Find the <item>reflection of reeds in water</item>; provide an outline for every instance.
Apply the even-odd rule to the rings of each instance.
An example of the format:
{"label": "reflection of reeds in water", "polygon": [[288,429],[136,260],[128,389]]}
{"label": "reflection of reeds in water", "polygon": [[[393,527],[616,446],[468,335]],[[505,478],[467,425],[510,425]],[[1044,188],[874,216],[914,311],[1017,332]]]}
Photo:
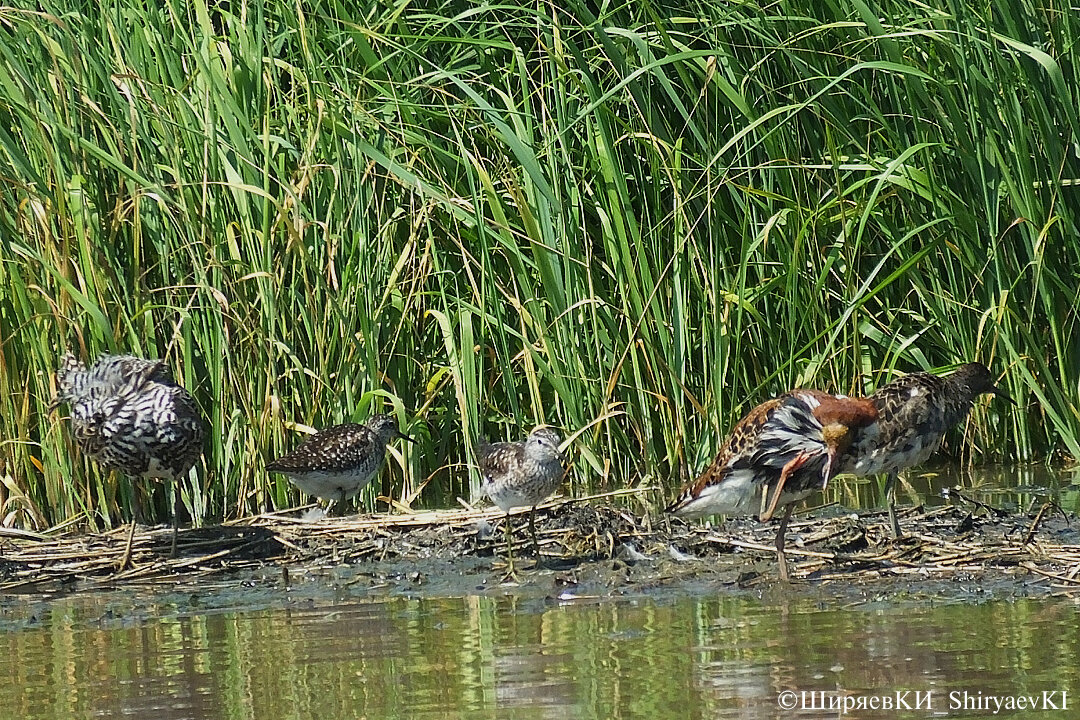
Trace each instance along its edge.
{"label": "reflection of reeds in water", "polygon": [[692,669],[692,653],[674,650],[688,639],[687,627],[670,626],[677,614],[671,607],[656,607],[650,602],[611,602],[594,596],[541,610],[541,602],[501,599],[490,608],[498,626],[492,666],[497,705],[502,711],[530,708],[541,717],[611,716],[616,708],[634,708],[634,714],[661,713],[673,707],[688,707],[687,684],[671,679],[676,673],[683,677]]}
{"label": "reflection of reeds in water", "polygon": [[[1072,600],[930,603],[915,597],[841,605],[785,592],[761,597],[661,595],[635,598],[597,598],[553,605],[541,598],[387,598],[333,602],[333,587],[347,594],[349,576],[329,572],[303,581],[321,584],[312,596],[297,587],[292,607],[275,607],[289,600],[259,588],[203,587],[197,598],[174,595],[164,602],[132,595],[75,595],[45,603],[24,603],[5,612],[5,654],[0,657],[0,702],[14,718],[40,718],[132,715],[170,717],[323,718],[446,716],[615,717],[663,716],[673,708],[688,717],[742,718],[774,717],[778,692],[789,689],[895,690],[899,688],[972,689],[973,682],[1018,693],[1070,686],[1080,674]],[[216,611],[206,607],[254,604],[267,609]]]}
{"label": "reflection of reeds in water", "polygon": [[[897,484],[899,506],[911,505],[940,506],[949,502],[942,492],[955,487],[971,492],[981,500],[1013,512],[1027,510],[1049,500],[1057,501],[1065,510],[1073,511],[1077,510],[1077,492],[1072,489],[1071,474],[1061,470],[1048,468],[1044,465],[959,465],[954,463],[932,462],[902,473]],[[877,508],[880,504],[881,484],[878,478],[856,478],[849,476],[839,476],[823,494],[823,501],[856,510]]]}
{"label": "reflection of reeds in water", "polygon": [[[1038,602],[931,605],[912,600],[861,607],[825,609],[813,600],[773,598],[764,603],[742,599],[703,600],[699,624],[700,660],[691,673],[701,694],[700,703],[704,717],[775,718],[777,696],[784,690],[824,690],[834,694],[879,692],[887,694],[906,689],[934,690],[936,710],[945,708],[949,690],[971,690],[973,681],[981,687],[1034,687],[1040,683],[1061,683],[1062,667],[1071,676],[1080,666],[1070,644],[1059,642],[1052,628],[1063,623],[1063,613],[1051,610],[1045,623],[1037,619],[1044,607]],[[1039,679],[1026,675],[1029,667]]]}

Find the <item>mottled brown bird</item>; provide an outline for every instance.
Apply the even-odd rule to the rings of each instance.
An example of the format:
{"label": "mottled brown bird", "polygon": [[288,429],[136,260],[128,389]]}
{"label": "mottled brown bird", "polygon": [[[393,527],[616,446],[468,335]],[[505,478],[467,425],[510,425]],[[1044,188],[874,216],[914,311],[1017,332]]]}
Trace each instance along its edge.
{"label": "mottled brown bird", "polygon": [[885,491],[890,526],[894,537],[899,538],[901,533],[895,513],[894,490],[899,472],[924,463],[939,447],[946,432],[967,417],[975,398],[985,393],[992,393],[1012,402],[1011,398],[996,386],[989,370],[985,365],[976,362],[963,365],[950,375],[942,377],[923,372],[910,373],[884,386],[870,396],[878,415],[876,436],[860,443],[859,447],[846,454],[841,470],[860,476],[888,473]]}
{"label": "mottled brown bird", "polygon": [[666,511],[685,518],[697,518],[715,514],[738,515],[758,514],[760,520],[768,521],[779,506],[785,507],[775,542],[781,581],[789,578],[784,549],[786,528],[795,503],[824,488],[839,469],[839,460],[848,452],[861,452],[853,443],[867,444],[873,442],[877,414],[871,401],[827,394],[819,391],[801,389],[791,391],[761,404],[749,411],[734,427],[710,466],[692,483],[684,488],[676,500]]}
{"label": "mottled brown bird", "polygon": [[294,485],[309,494],[336,503],[335,512],[340,512],[346,500],[358,494],[376,475],[383,461],[387,445],[396,438],[414,441],[399,430],[397,421],[389,414],[377,414],[363,424],[348,423],[329,427],[312,435],[291,452],[267,464],[267,471],[285,474]]}
{"label": "mottled brown bird", "polygon": [[489,444],[485,438],[480,438],[476,452],[478,464],[482,477],[481,493],[486,496],[506,514],[505,523],[509,574],[514,575],[510,520],[510,510],[516,507],[530,507],[529,528],[535,554],[539,557],[534,518],[536,506],[556,490],[565,473],[565,458],[559,449],[562,437],[550,427],[541,426],[533,430],[524,441]]}

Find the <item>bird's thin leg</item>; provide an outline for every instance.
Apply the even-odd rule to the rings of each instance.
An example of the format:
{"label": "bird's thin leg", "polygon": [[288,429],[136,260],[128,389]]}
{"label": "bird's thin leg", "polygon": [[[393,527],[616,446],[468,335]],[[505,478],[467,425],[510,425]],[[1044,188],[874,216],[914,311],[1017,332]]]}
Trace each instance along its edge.
{"label": "bird's thin leg", "polygon": [[134,532],[135,534],[136,523],[134,519],[132,519],[126,541],[124,551],[119,562],[118,573],[124,570],[129,566],[132,552]]}
{"label": "bird's thin leg", "polygon": [[143,514],[141,498],[138,491],[138,488],[133,485],[132,486],[132,507],[133,511],[132,516],[132,522],[136,523],[145,519]]}
{"label": "bird's thin leg", "polygon": [[888,474],[885,489],[885,496],[887,505],[890,528],[894,539],[900,539],[902,535],[895,512],[895,484],[898,478],[898,473],[894,472]]}
{"label": "bird's thin leg", "polygon": [[832,469],[834,464],[836,451],[835,448],[830,448],[826,454],[826,461],[822,472],[823,480],[821,490],[824,491],[827,487],[829,481],[833,475]]}
{"label": "bird's thin leg", "polygon": [[783,467],[770,503],[766,511],[761,515],[759,519],[764,522],[770,520],[774,514],[784,486],[787,478],[790,473],[804,464],[808,458],[808,454],[801,453]]}
{"label": "bird's thin leg", "polygon": [[535,515],[536,507],[534,506],[530,509],[529,522],[529,529],[535,555],[536,555],[539,561],[540,554],[535,525]]}
{"label": "bird's thin leg", "polygon": [[530,511],[529,524],[530,533],[533,545],[534,554],[536,558],[536,568],[540,567],[542,563],[542,558],[539,547],[535,525],[535,516],[536,508],[534,505]]}
{"label": "bird's thin leg", "polygon": [[778,562],[779,576],[780,581],[786,583],[790,581],[789,578],[788,569],[784,552],[786,530],[789,519],[793,511],[794,503],[789,503],[786,507],[778,529],[775,544]]}
{"label": "bird's thin leg", "polygon": [[506,514],[504,527],[507,546],[507,560],[508,570],[507,577],[511,578],[516,577],[516,574],[513,562],[511,531],[510,514],[509,509]]}
{"label": "bird's thin leg", "polygon": [[126,569],[130,564],[133,545],[133,538],[138,520],[142,517],[141,501],[138,492],[138,488],[132,483],[132,515],[124,551],[119,562],[118,572]]}
{"label": "bird's thin leg", "polygon": [[179,514],[181,507],[181,490],[179,477],[172,478],[173,494],[172,517],[172,536],[171,543],[170,558],[177,558],[178,520]]}

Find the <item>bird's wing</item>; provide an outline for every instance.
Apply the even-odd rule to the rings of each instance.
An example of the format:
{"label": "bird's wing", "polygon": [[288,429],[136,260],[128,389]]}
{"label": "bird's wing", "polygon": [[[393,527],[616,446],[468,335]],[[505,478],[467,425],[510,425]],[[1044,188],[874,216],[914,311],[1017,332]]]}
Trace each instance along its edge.
{"label": "bird's wing", "polygon": [[333,471],[354,468],[363,464],[367,459],[378,456],[385,452],[385,447],[380,444],[376,435],[363,424],[347,423],[324,429],[311,436],[290,453],[269,463],[266,467],[270,471],[313,470]]}

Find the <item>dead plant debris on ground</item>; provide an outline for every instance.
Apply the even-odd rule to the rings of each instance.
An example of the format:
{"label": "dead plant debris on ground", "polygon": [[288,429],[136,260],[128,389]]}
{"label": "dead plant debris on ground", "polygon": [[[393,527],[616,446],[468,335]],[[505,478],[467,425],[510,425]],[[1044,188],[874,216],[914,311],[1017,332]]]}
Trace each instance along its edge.
{"label": "dead plant debris on ground", "polygon": [[[492,557],[494,567],[505,553],[504,516],[497,508],[459,509],[307,520],[281,513],[255,516],[213,527],[181,530],[176,558],[170,557],[170,529],[156,528],[135,532],[129,567],[119,570],[125,547],[126,527],[102,534],[67,534],[56,537],[15,532],[0,534],[0,593],[45,592],[78,588],[81,580],[117,582],[211,575],[272,565],[322,567],[384,561],[452,560],[465,557]],[[1030,513],[1010,514],[964,501],[934,509],[908,508],[900,515],[904,538],[891,539],[883,512],[817,513],[795,517],[788,527],[787,554],[794,578],[812,582],[870,582],[886,578],[950,578],[962,573],[977,577],[1017,575],[1043,580],[1051,589],[1080,589],[1080,532],[1059,509],[1048,505]],[[537,508],[536,524],[542,564],[563,574],[599,561],[658,568],[651,584],[659,585],[690,577],[748,584],[775,581],[773,546],[777,523],[762,524],[750,519],[735,519],[712,526],[652,515],[641,515],[597,500],[611,500],[611,495],[549,502]],[[511,514],[515,557],[532,557],[527,508]]]}

